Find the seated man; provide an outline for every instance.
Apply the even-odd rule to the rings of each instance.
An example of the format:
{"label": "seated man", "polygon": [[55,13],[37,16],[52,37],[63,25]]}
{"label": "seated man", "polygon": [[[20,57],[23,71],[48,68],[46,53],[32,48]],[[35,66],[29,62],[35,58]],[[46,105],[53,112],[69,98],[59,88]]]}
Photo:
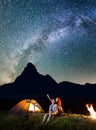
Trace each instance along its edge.
{"label": "seated man", "polygon": [[49,106],[49,112],[45,114],[43,119],[42,124],[45,124],[49,122],[51,118],[52,115],[54,115],[58,114],[58,106],[59,105],[55,104],[55,100],[53,98],[51,101],[52,104]]}

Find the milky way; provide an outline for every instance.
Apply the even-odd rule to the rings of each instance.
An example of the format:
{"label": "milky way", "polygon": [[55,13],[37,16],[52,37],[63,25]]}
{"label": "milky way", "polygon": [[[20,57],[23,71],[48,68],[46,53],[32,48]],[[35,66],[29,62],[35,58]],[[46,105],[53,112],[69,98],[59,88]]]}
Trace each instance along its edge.
{"label": "milky way", "polygon": [[68,81],[83,84],[87,82],[96,83],[96,25],[96,4],[95,0],[66,0],[1,0],[0,3],[0,85],[6,83],[13,82],[16,77],[21,74],[21,73],[28,62],[32,62],[36,67],[40,73],[45,74],[49,74],[58,82],[64,81]]}

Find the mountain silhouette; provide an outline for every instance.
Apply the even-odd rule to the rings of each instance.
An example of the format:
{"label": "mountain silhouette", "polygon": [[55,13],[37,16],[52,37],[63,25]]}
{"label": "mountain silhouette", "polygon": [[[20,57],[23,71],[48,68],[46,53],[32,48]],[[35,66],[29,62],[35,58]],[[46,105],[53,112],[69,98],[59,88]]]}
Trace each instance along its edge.
{"label": "mountain silhouette", "polygon": [[20,76],[17,77],[13,83],[6,84],[1,86],[0,89],[0,98],[15,98],[19,97],[22,98],[33,97],[31,96],[36,97],[42,96],[44,95],[45,97],[46,92],[50,93],[54,93],[54,87],[58,86],[57,85],[56,81],[50,76],[48,75],[43,75],[39,74],[37,70],[33,64],[32,63],[28,63],[27,65]]}
{"label": "mountain silhouette", "polygon": [[0,86],[0,101],[1,105],[0,109],[10,108],[17,102],[22,99],[29,98],[33,98],[37,100],[45,110],[47,110],[50,103],[46,96],[47,92],[53,98],[59,97],[62,99],[63,105],[65,111],[71,111],[75,113],[85,113],[86,111],[86,109],[85,104],[89,102],[90,104],[90,102],[94,104],[96,107],[96,102],[95,104],[96,98],[96,84],[91,84],[87,83],[84,85],[82,85],[74,83],[63,81],[65,82],[58,83],[49,75],[43,75],[38,72],[36,68],[32,63],[28,63],[24,70],[23,71],[20,76],[17,77],[13,83],[11,83]]}

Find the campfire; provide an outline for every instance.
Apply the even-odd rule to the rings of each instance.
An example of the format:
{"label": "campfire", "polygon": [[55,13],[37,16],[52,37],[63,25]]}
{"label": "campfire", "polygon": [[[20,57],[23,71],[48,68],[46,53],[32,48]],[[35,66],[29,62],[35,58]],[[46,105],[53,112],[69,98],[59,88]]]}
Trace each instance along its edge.
{"label": "campfire", "polygon": [[93,104],[86,104],[87,110],[89,111],[90,115],[91,118],[96,119],[96,113],[93,107]]}

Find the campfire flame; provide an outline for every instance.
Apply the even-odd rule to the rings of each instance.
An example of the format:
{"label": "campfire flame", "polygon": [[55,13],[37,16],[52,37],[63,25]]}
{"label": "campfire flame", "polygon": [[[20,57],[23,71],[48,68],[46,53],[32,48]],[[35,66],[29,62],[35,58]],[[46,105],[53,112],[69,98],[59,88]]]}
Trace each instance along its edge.
{"label": "campfire flame", "polygon": [[93,104],[86,104],[87,110],[89,111],[90,115],[91,118],[96,119],[96,113],[93,107]]}

